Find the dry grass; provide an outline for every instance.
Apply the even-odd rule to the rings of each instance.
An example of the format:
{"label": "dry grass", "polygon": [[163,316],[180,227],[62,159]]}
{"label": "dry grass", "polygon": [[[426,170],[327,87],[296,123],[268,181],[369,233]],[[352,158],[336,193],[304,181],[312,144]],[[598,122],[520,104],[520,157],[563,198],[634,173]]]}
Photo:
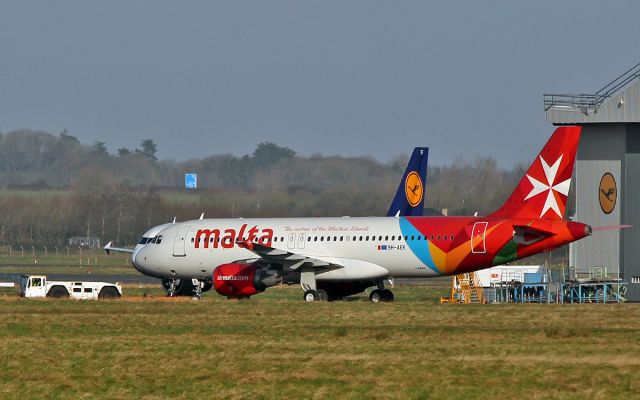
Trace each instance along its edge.
{"label": "dry grass", "polygon": [[0,398],[138,398],[142,399],[235,398],[268,399],[287,398],[348,399],[377,398],[474,399],[478,398],[587,399],[636,398],[640,392],[640,305],[439,305],[434,300],[444,290],[430,287],[398,287],[394,304],[370,304],[363,296],[353,301],[303,304],[298,288],[275,288],[248,301],[228,301],[211,293],[201,302],[172,302],[153,300],[84,302],[16,299],[8,296],[0,297]]}

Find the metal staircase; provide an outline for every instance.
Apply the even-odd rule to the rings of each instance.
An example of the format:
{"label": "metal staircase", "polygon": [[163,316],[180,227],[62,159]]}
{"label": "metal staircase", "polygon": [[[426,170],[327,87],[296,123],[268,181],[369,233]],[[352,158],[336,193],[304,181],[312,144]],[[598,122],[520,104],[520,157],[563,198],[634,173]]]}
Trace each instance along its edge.
{"label": "metal staircase", "polygon": [[440,300],[441,303],[451,303],[474,304],[485,304],[486,302],[483,288],[480,284],[478,277],[475,272],[460,274],[452,276],[451,297],[442,297]]}

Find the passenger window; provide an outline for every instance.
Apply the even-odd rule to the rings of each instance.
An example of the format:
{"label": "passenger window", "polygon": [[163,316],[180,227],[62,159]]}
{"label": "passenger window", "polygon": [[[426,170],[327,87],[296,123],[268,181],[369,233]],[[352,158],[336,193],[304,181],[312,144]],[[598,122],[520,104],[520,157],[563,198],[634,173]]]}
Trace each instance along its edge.
{"label": "passenger window", "polygon": [[450,237],[450,240],[454,241],[452,240],[454,240],[454,236],[452,234]]}
{"label": "passenger window", "polygon": [[418,235],[417,238],[417,240],[421,240],[421,235]]}
{"label": "passenger window", "polygon": [[337,241],[337,236],[334,236],[334,241]]}
{"label": "passenger window", "polygon": [[363,240],[363,236],[360,236],[359,239],[359,241],[362,241]]}
{"label": "passenger window", "polygon": [[434,235],[431,235],[431,241],[434,241]]}
{"label": "passenger window", "polygon": [[389,240],[389,237],[387,236],[385,236],[385,241]]}
{"label": "passenger window", "polygon": [[411,237],[412,242],[414,239],[415,241],[415,237],[413,234]]}
{"label": "passenger window", "polygon": [[307,239],[307,241],[311,241],[311,236],[308,236]]}
{"label": "passenger window", "polygon": [[366,237],[365,241],[369,241],[369,236],[366,236]]}
{"label": "passenger window", "polygon": [[194,243],[194,238],[191,238],[191,242]]}
{"label": "passenger window", "polygon": [[320,237],[320,241],[324,241],[324,237]]}
{"label": "passenger window", "polygon": [[438,242],[440,239],[440,235],[438,235],[437,238]]}
{"label": "passenger window", "polygon": [[329,235],[327,238],[327,241],[331,241],[331,237]]}
{"label": "passenger window", "polygon": [[343,238],[345,237],[341,236],[340,239],[340,241],[343,241]]}
{"label": "passenger window", "polygon": [[382,236],[379,236],[378,239],[380,241],[382,241]]}
{"label": "passenger window", "polygon": [[318,238],[316,237],[314,237],[314,242],[316,242]]}

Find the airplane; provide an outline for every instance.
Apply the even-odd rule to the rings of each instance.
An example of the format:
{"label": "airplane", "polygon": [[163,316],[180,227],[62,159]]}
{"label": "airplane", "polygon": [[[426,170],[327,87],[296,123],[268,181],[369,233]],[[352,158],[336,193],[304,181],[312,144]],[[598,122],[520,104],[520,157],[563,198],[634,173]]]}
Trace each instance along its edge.
{"label": "airplane", "polygon": [[[415,147],[412,153],[394,198],[387,213],[388,216],[407,216],[422,215],[424,211],[424,192],[426,180],[429,147]],[[198,297],[204,292],[208,291],[213,287],[211,275],[208,279],[201,279],[182,275],[178,276],[175,272],[158,269],[151,270],[139,268],[134,261],[137,253],[141,248],[157,239],[160,232],[166,228],[176,223],[175,217],[172,223],[160,225],[152,228],[143,234],[139,242],[134,249],[112,247],[112,242],[108,243],[104,248],[108,255],[111,251],[130,253],[133,265],[140,273],[161,279],[162,285],[168,296],[188,296],[194,294]],[[204,212],[199,219],[203,220]]]}
{"label": "airplane", "polygon": [[193,277],[204,280],[212,278],[216,292],[229,298],[248,298],[280,283],[301,285],[305,302],[340,299],[376,286],[369,297],[372,302],[394,301],[394,294],[383,285],[386,278],[420,278],[458,274],[503,264],[562,246],[590,235],[593,229],[588,225],[563,219],[581,130],[577,125],[557,128],[505,203],[496,211],[486,216],[408,217],[207,219],[181,223],[166,228],[148,245],[139,250],[133,260],[138,269],[150,274],[172,274],[176,277]]}

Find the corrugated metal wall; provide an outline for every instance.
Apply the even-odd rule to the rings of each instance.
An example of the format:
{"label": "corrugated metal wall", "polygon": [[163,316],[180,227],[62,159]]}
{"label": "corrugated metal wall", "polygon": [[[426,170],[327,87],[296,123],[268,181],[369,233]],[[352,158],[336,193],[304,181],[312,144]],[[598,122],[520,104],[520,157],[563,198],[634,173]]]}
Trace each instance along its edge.
{"label": "corrugated metal wall", "polygon": [[[619,202],[610,214],[605,214],[600,207],[599,198],[599,186],[602,176],[607,172],[612,174],[617,182],[621,182],[621,161],[615,160],[577,160],[576,173],[576,221],[586,223],[594,227],[620,225],[621,215]],[[595,266],[604,266],[610,274],[618,274],[620,270],[620,232],[616,230],[610,230],[595,233],[591,236],[575,243],[576,250],[574,267],[579,271],[588,271]],[[618,199],[624,194],[618,185]]]}
{"label": "corrugated metal wall", "polygon": [[640,302],[640,284],[631,282],[633,277],[640,277],[640,154],[635,154],[626,154],[625,159],[625,189],[623,217],[622,223],[632,225],[632,227],[623,231],[623,260],[625,281],[629,283],[628,287],[627,298]]}
{"label": "corrugated metal wall", "polygon": [[[624,124],[596,124],[583,126],[582,134],[578,150],[574,179],[576,194],[575,199],[576,221],[589,224],[593,227],[620,225],[622,218],[623,183],[622,164],[626,150],[626,130]],[[622,273],[621,241],[620,232],[616,230],[594,232],[591,237],[586,238],[572,244],[570,251],[570,267],[582,271],[588,271],[595,266],[605,266],[610,274],[618,274]],[[600,180],[607,171],[615,177],[617,185],[617,203],[613,211],[609,214],[604,213],[600,206],[599,199]]]}

